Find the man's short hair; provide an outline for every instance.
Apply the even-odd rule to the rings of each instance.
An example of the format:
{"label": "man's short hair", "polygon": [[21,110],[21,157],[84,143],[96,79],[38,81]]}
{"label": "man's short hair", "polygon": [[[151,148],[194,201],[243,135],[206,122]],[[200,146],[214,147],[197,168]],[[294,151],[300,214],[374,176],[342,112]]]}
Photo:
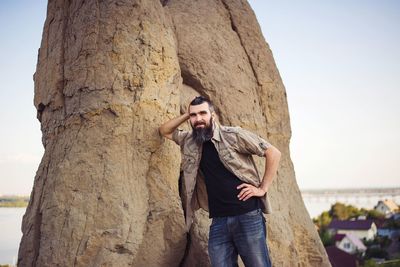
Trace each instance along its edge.
{"label": "man's short hair", "polygon": [[199,105],[205,103],[205,102],[208,103],[209,108],[211,112],[214,112],[214,106],[212,102],[207,98],[203,96],[198,96],[194,98],[190,103],[190,105]]}

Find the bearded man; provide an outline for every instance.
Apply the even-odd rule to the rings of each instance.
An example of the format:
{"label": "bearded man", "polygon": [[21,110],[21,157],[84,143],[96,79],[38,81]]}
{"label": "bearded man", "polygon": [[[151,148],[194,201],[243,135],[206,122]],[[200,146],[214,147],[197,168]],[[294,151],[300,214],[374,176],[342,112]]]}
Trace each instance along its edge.
{"label": "bearded man", "polygon": [[[209,231],[208,251],[210,260],[212,266],[238,266],[238,254],[246,266],[256,267],[261,266],[271,266],[266,239],[266,221],[262,213],[271,213],[271,208],[268,200],[267,194],[277,170],[281,154],[279,150],[264,139],[253,133],[238,127],[223,126],[215,121],[215,110],[210,100],[199,95],[190,102],[188,112],[169,121],[160,126],[159,131],[161,135],[177,143],[181,148],[182,155],[183,187],[183,202],[187,231],[190,230],[194,211],[200,207],[209,212],[209,216],[212,220]],[[264,176],[260,176],[252,156],[257,155],[266,158]],[[178,126],[189,119],[193,131],[186,131],[178,130]]]}

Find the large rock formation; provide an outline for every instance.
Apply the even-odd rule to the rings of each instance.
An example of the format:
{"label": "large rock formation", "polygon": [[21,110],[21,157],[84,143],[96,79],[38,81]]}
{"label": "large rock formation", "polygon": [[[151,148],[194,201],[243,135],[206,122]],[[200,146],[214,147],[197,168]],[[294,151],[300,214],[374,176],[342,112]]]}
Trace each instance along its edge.
{"label": "large rock formation", "polygon": [[[290,124],[285,90],[270,50],[263,37],[253,12],[245,0],[173,0],[169,1],[143,0],[112,0],[106,1],[54,0],[49,3],[35,77],[35,103],[42,129],[45,152],[36,175],[30,202],[23,220],[23,236],[20,246],[18,264],[24,266],[208,266],[207,243],[209,220],[206,212],[198,210],[190,235],[186,234],[178,184],[180,160],[179,148],[175,144],[160,137],[157,131],[158,125],[184,111],[190,98],[200,94],[208,96],[215,102],[221,124],[238,125],[254,131],[267,138],[284,153],[277,177],[270,192],[274,213],[268,216],[268,241],[274,266],[329,266],[326,254],[302,201],[289,154]],[[258,160],[259,166],[263,171],[263,160]]]}

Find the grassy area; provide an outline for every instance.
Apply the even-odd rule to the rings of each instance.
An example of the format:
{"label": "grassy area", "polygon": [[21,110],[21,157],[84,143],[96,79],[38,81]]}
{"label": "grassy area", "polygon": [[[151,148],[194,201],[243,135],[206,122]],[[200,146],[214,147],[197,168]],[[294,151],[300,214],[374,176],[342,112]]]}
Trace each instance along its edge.
{"label": "grassy area", "polygon": [[363,267],[399,267],[400,265],[400,259],[396,259],[383,262],[384,263],[376,264],[374,260],[370,259],[371,260],[367,260],[364,264]]}
{"label": "grassy area", "polygon": [[0,207],[25,207],[28,205],[29,201],[29,197],[27,196],[1,196],[0,199]]}

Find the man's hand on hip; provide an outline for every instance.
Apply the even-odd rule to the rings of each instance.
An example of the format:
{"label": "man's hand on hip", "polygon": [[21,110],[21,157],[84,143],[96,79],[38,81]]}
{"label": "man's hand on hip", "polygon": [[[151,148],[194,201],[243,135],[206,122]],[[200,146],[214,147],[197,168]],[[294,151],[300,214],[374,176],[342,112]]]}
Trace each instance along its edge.
{"label": "man's hand on hip", "polygon": [[256,187],[250,184],[244,183],[237,187],[237,189],[242,189],[238,195],[239,200],[241,200],[245,201],[254,196],[259,197],[261,197],[265,195],[267,193],[263,189]]}

